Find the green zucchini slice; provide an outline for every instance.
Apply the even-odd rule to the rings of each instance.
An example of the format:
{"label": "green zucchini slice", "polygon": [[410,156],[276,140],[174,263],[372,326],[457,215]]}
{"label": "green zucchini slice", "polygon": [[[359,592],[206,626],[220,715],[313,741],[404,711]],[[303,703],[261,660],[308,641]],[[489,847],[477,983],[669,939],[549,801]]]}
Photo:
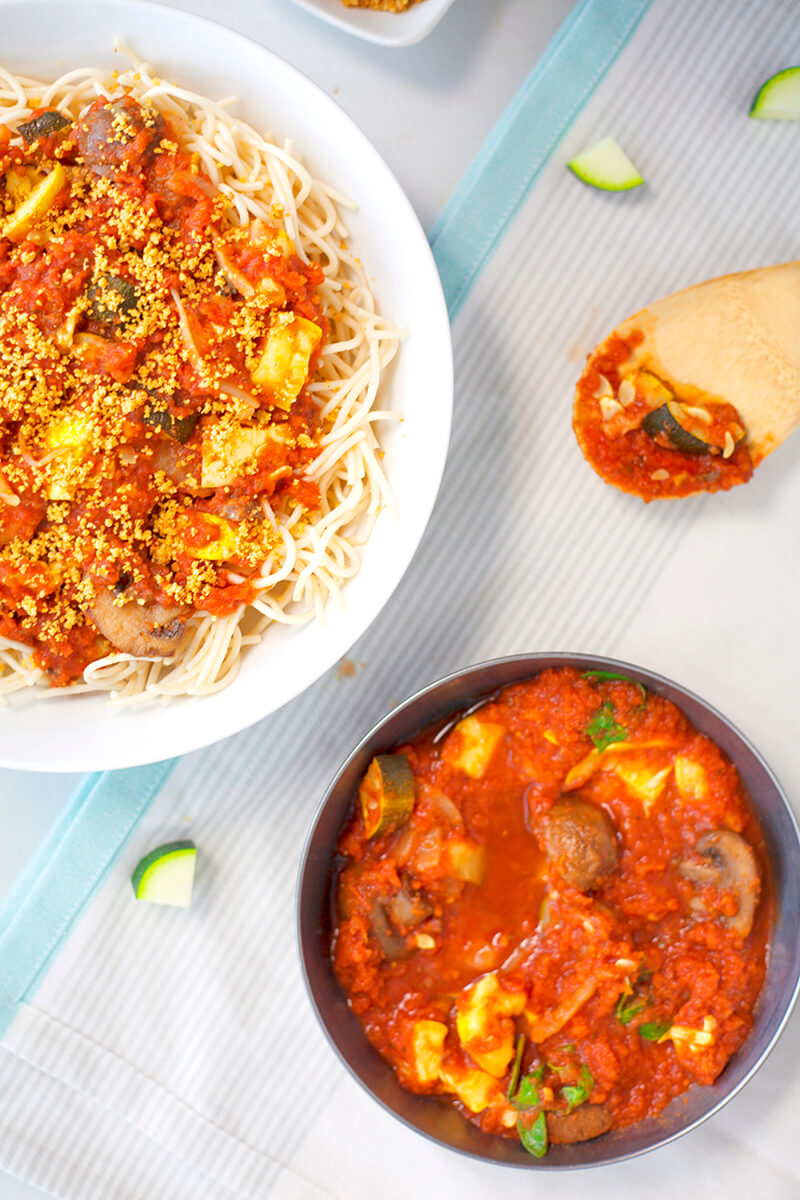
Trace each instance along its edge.
{"label": "green zucchini slice", "polygon": [[800,120],[800,67],[795,66],[781,70],[766,81],[757,92],[750,109],[749,116],[756,119],[781,120]]}
{"label": "green zucchini slice", "polygon": [[201,415],[197,412],[193,412],[184,417],[178,417],[172,413],[165,401],[152,398],[146,407],[143,418],[144,422],[153,427],[160,428],[163,433],[181,444],[185,444],[191,436],[199,421]]}
{"label": "green zucchini slice", "polygon": [[133,873],[131,880],[136,899],[158,904],[188,908],[191,901],[195,872],[197,850],[193,843],[186,841],[178,841],[159,846],[140,860]]}
{"label": "green zucchini slice", "polygon": [[377,755],[372,761],[359,788],[359,798],[366,834],[370,838],[392,832],[405,822],[412,812],[414,803],[414,777],[406,755]]}
{"label": "green zucchini slice", "polygon": [[56,109],[43,111],[40,115],[20,124],[16,130],[29,145],[42,137],[47,136],[65,129],[72,125],[72,121]]}
{"label": "green zucchini slice", "polygon": [[101,324],[112,324],[123,323],[136,306],[138,301],[138,292],[134,284],[128,279],[112,274],[104,274],[88,286],[88,294],[91,304],[86,315],[92,320]]}
{"label": "green zucchini slice", "polygon": [[686,454],[696,455],[720,452],[720,447],[710,444],[689,431],[682,422],[687,422],[687,417],[681,405],[670,399],[647,414],[642,422],[642,427],[647,434],[654,439],[662,433],[672,448]]}
{"label": "green zucchini slice", "polygon": [[620,191],[629,190],[643,184],[644,180],[635,165],[614,139],[607,136],[569,161],[567,165],[581,180],[598,189],[609,191]]}

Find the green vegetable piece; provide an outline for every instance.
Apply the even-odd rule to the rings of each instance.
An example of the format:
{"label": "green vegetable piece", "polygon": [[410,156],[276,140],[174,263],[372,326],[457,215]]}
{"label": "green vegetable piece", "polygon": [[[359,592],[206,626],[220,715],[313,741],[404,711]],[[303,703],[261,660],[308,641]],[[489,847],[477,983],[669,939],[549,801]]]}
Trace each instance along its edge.
{"label": "green vegetable piece", "polygon": [[616,1018],[624,1025],[628,1025],[635,1015],[644,1008],[644,1001],[631,994],[631,995],[621,995],[614,1010]]}
{"label": "green vegetable piece", "polygon": [[666,1033],[671,1026],[671,1021],[661,1023],[657,1022],[641,1024],[638,1028],[638,1033],[644,1038],[649,1041],[656,1041]]}
{"label": "green vegetable piece", "polygon": [[193,843],[186,841],[178,841],[159,846],[140,860],[133,873],[131,881],[136,898],[154,903],[187,908],[191,901],[194,880],[197,850]]}
{"label": "green vegetable piece", "polygon": [[519,1078],[524,1047],[526,1038],[524,1034],[520,1034],[517,1040],[515,1055],[510,1079],[506,1095],[507,1099],[511,1101],[517,1089]]}
{"label": "green vegetable piece", "polygon": [[541,1111],[532,1124],[528,1125],[526,1121],[521,1117],[517,1120],[517,1130],[522,1144],[526,1151],[539,1159],[546,1154],[548,1146],[547,1130],[545,1114]]}
{"label": "green vegetable piece", "polygon": [[531,1075],[526,1075],[522,1077],[518,1091],[514,1101],[515,1106],[522,1108],[532,1108],[538,1106],[539,1100],[538,1081]]}
{"label": "green vegetable piece", "polygon": [[584,672],[584,678],[597,680],[598,682],[613,681],[621,681],[633,684],[639,689],[644,702],[646,699],[646,691],[644,685],[622,674],[603,670]]}
{"label": "green vegetable piece", "polygon": [[57,110],[45,110],[40,115],[20,124],[16,130],[29,145],[38,139],[60,131],[72,125],[72,121]]}
{"label": "green vegetable piece", "polygon": [[605,137],[569,161],[567,165],[582,181],[600,190],[613,191],[629,190],[643,184],[644,180],[632,161],[613,138]]}
{"label": "green vegetable piece", "polygon": [[588,1094],[590,1094],[594,1087],[594,1079],[586,1066],[582,1064],[579,1077],[581,1084]]}
{"label": "green vegetable piece", "polygon": [[145,423],[155,428],[159,428],[168,436],[181,444],[185,444],[189,439],[194,431],[200,419],[200,412],[193,412],[184,417],[178,417],[171,412],[166,401],[153,399],[145,409],[143,419]]}
{"label": "green vegetable piece", "polygon": [[588,1093],[583,1086],[566,1085],[561,1088],[561,1093],[568,1103],[568,1113],[586,1101],[588,1097]]}
{"label": "green vegetable piece", "polygon": [[602,751],[615,742],[623,740],[627,735],[627,730],[615,720],[613,706],[610,701],[605,701],[597,711],[585,731],[598,750]]}
{"label": "green vegetable piece", "polygon": [[800,67],[794,66],[782,70],[766,80],[757,93],[750,108],[749,117],[757,119],[782,120],[797,120],[800,116]]}
{"label": "green vegetable piece", "polygon": [[138,303],[138,292],[131,280],[111,274],[103,274],[88,286],[87,293],[91,303],[86,315],[92,320],[101,324],[122,324]]}

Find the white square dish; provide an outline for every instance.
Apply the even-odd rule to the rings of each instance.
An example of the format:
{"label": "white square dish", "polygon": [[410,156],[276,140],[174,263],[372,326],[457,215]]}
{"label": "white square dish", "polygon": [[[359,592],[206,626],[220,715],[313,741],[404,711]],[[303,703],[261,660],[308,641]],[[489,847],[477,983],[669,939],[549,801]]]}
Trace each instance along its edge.
{"label": "white square dish", "polygon": [[420,0],[405,11],[394,13],[365,8],[349,8],[340,0],[293,0],[296,4],[338,28],[374,43],[391,47],[407,47],[416,44],[429,34],[452,5],[453,0]]}

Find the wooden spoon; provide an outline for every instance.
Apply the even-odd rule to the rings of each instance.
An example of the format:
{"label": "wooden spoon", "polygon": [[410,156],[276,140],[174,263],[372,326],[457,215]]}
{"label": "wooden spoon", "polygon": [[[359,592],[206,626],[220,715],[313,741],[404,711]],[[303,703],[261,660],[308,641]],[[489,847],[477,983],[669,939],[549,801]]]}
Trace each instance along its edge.
{"label": "wooden spoon", "polygon": [[[729,487],[750,477],[752,470],[800,424],[800,261],[712,279],[664,298],[624,321],[591,355],[576,393],[574,427],[585,456],[607,481],[649,499]],[[642,422],[669,393],[653,392],[653,376],[675,394],[670,409],[690,431],[707,440],[710,452],[679,452],[664,433],[653,440],[642,428]],[[659,427],[650,418],[651,433]],[[732,429],[731,442],[724,437]]]}

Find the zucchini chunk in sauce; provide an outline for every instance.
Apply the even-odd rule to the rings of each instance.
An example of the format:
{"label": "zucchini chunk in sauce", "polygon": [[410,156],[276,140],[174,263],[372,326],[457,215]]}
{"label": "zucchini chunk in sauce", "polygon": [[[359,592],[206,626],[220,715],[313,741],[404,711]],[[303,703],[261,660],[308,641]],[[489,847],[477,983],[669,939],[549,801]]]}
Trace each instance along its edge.
{"label": "zucchini chunk in sauce", "polygon": [[372,761],[359,789],[359,797],[365,829],[369,838],[388,833],[402,825],[411,813],[414,803],[414,778],[407,757],[400,754],[375,756]]}

